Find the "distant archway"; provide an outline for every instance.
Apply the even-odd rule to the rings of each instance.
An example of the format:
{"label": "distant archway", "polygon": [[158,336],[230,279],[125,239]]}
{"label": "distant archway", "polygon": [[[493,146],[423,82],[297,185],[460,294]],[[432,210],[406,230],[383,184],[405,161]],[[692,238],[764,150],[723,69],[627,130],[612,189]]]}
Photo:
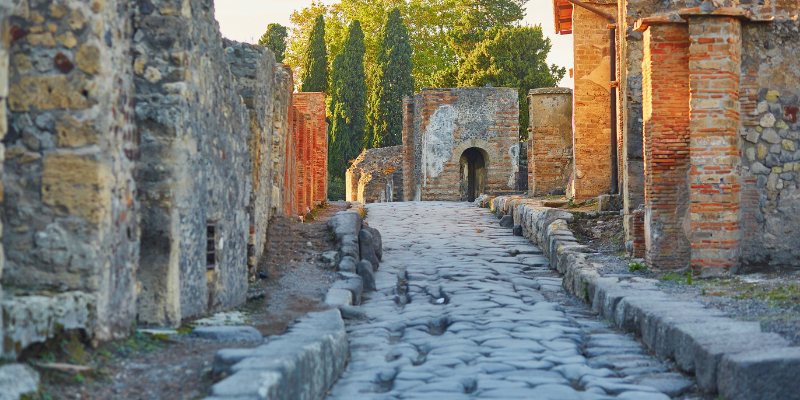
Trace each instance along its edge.
{"label": "distant archway", "polygon": [[472,202],[479,196],[485,192],[486,179],[487,175],[486,161],[488,158],[485,151],[476,147],[467,148],[461,155],[460,160],[460,186],[461,200]]}

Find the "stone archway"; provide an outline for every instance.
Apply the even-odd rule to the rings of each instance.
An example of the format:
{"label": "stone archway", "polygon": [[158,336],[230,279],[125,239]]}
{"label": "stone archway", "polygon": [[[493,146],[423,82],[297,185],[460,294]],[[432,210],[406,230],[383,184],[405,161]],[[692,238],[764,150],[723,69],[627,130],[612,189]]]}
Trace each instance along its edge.
{"label": "stone archway", "polygon": [[461,201],[467,201],[472,202],[479,196],[484,193],[486,188],[488,156],[485,150],[475,147],[470,147],[463,151],[460,157],[460,193]]}

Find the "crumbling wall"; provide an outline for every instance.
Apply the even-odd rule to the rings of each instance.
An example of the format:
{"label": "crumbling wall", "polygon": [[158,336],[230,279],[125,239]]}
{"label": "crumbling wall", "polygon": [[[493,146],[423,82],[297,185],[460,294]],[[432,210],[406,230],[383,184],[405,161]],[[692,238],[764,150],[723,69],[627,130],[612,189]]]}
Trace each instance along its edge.
{"label": "crumbling wall", "polygon": [[[8,49],[9,51],[10,32],[6,32],[4,28],[0,35],[0,211],[3,206],[4,191],[3,180],[3,166],[5,155],[5,149],[3,140],[7,132],[7,116],[6,101],[8,92],[9,58]],[[2,282],[4,263],[5,258],[3,250],[3,231],[2,218],[0,218],[0,302],[2,302],[3,295]],[[8,2],[0,3],[0,26],[7,27],[12,9],[12,5]],[[4,337],[2,309],[0,305],[0,340]],[[0,346],[0,354],[3,353],[2,346]]]}
{"label": "crumbling wall", "polygon": [[176,325],[184,318],[201,314],[209,310],[233,306],[244,301],[246,293],[246,251],[250,221],[247,212],[251,194],[250,118],[238,92],[236,82],[226,62],[222,41],[213,13],[213,1],[163,0],[141,3],[136,11],[134,45],[137,108],[136,117],[142,138],[141,164],[137,181],[144,211],[142,215],[142,261],[139,275],[142,289],[139,300],[139,321],[146,323]]}
{"label": "crumbling wall", "polygon": [[272,209],[272,175],[273,168],[272,159],[274,127],[273,118],[274,107],[273,100],[276,68],[280,68],[276,64],[273,54],[266,47],[224,40],[227,61],[238,85],[238,89],[250,116],[250,141],[249,146],[252,165],[252,190],[248,209],[250,218],[250,231],[248,247],[248,267],[253,268],[262,257],[265,249],[267,231]]}
{"label": "crumbling wall", "polygon": [[572,142],[572,90],[563,88],[546,88],[530,90],[528,98],[530,111],[530,115],[528,154],[528,191],[531,196],[564,195],[572,172],[573,149]]}
{"label": "crumbling wall", "polygon": [[293,167],[290,163],[294,157],[286,152],[291,150],[292,137],[290,134],[290,113],[293,88],[293,81],[291,71],[287,66],[277,64],[273,76],[273,91],[272,96],[273,100],[272,121],[273,128],[271,157],[269,161],[271,165],[271,175],[272,195],[270,216],[279,215],[291,215],[295,212],[290,210],[292,202],[293,190],[286,190],[293,187],[293,183],[286,181],[286,173]]}
{"label": "crumbling wall", "polygon": [[461,156],[467,149],[476,148],[483,152],[488,159],[484,160],[488,171],[485,186],[485,192],[496,194],[513,191],[515,187],[519,153],[518,124],[518,96],[514,88],[481,88],[427,89],[414,97],[413,106],[406,104],[404,112],[404,125],[414,129],[404,129],[404,139],[405,155],[410,156],[411,166],[407,174],[411,182],[404,182],[405,189],[411,188],[413,194],[405,193],[405,197],[413,199],[460,201],[462,197],[461,188]]}
{"label": "crumbling wall", "polygon": [[346,172],[347,194],[346,200],[364,203],[403,201],[403,149],[401,145],[395,146],[364,150],[353,162]]}
{"label": "crumbling wall", "polygon": [[740,130],[743,171],[742,228],[742,265],[749,268],[771,265],[800,267],[800,122],[798,118],[800,87],[800,66],[797,62],[797,56],[800,52],[800,23],[791,20],[762,24],[744,24],[742,34],[742,65],[740,99],[742,120]]}
{"label": "crumbling wall", "polygon": [[[137,139],[133,123],[133,85],[130,59],[131,11],[127,1],[113,0],[91,2],[32,0],[18,3],[14,14],[3,27],[4,42],[8,44],[8,131],[5,138],[3,217],[3,247],[7,256],[2,278],[4,291],[3,312],[8,318],[5,322],[4,353],[12,356],[31,342],[44,340],[60,328],[83,328],[95,338],[106,339],[127,335],[135,316],[135,273],[139,258],[137,214],[138,210],[133,173],[137,149]],[[0,62],[0,81],[6,82],[5,63]]]}

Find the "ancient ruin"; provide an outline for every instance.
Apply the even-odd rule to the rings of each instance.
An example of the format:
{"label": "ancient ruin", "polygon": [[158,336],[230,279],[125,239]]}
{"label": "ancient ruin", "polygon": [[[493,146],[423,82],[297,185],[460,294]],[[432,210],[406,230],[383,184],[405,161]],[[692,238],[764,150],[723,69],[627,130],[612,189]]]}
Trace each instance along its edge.
{"label": "ancient ruin", "polygon": [[3,357],[15,357],[30,344],[42,341],[64,329],[84,329],[93,339],[104,340],[128,335],[133,323],[176,327],[183,319],[242,304],[247,288],[248,268],[264,257],[266,228],[273,215],[302,215],[326,200],[327,130],[324,113],[325,93],[294,94],[291,72],[262,47],[222,40],[214,16],[213,0],[131,2],[119,0],[85,2],[36,0],[0,4],[0,19],[4,28],[0,49],[0,155],[5,148],[0,178],[3,230],[0,264],[2,275],[2,319],[0,323]]}
{"label": "ancient ruin", "polygon": [[[556,31],[575,36],[574,197],[580,199],[606,193],[623,193],[626,235],[630,252],[657,268],[676,269],[690,266],[706,276],[765,266],[794,266],[798,265],[797,219],[799,174],[795,165],[800,159],[796,116],[800,75],[793,57],[800,34],[797,20],[799,9],[797,1],[780,1],[764,5],[736,2],[691,4],[682,2],[658,5],[648,1],[607,2],[555,0]],[[594,173],[585,172],[590,165]]]}
{"label": "ancient ruin", "polygon": [[519,154],[518,125],[519,108],[516,90],[505,88],[459,88],[455,89],[429,89],[405,100],[403,139],[403,200],[436,200],[471,201],[483,193],[503,193],[515,190]]}

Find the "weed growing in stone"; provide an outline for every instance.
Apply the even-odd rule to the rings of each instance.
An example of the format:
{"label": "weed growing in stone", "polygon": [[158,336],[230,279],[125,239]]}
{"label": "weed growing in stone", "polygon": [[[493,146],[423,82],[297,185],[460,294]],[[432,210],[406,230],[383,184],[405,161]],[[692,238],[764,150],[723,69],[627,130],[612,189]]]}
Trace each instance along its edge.
{"label": "weed growing in stone", "polygon": [[629,272],[633,273],[640,272],[638,271],[646,272],[648,269],[647,265],[643,263],[639,262],[633,262],[629,263],[628,268]]}

